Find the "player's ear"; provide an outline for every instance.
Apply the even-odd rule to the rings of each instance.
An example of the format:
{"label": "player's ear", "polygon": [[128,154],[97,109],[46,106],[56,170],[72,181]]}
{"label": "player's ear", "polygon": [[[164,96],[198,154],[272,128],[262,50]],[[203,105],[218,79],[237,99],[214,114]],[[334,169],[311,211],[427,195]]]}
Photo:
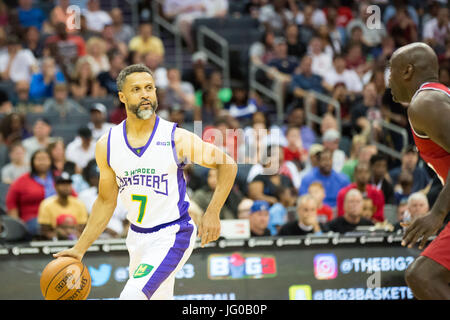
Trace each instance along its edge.
{"label": "player's ear", "polygon": [[405,69],[403,73],[403,78],[404,80],[408,80],[412,78],[414,71],[414,66],[412,64],[408,64]]}
{"label": "player's ear", "polygon": [[118,94],[119,99],[122,103],[126,104],[126,100],[123,92],[121,91],[119,91]]}

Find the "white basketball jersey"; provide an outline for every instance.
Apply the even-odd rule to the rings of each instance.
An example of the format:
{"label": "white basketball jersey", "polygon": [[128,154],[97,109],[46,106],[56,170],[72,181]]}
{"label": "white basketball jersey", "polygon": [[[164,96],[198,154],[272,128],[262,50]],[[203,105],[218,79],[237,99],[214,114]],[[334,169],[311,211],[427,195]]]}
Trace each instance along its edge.
{"label": "white basketball jersey", "polygon": [[188,215],[189,199],[186,192],[186,185],[183,174],[183,164],[178,162],[174,141],[174,135],[176,124],[156,116],[154,128],[146,145],[137,150],[129,145],[126,133],[126,120],[110,129],[108,139],[108,150],[107,155],[108,163],[115,173],[120,197],[128,211],[127,219],[136,226],[144,228],[152,228],[159,225],[171,222]]}

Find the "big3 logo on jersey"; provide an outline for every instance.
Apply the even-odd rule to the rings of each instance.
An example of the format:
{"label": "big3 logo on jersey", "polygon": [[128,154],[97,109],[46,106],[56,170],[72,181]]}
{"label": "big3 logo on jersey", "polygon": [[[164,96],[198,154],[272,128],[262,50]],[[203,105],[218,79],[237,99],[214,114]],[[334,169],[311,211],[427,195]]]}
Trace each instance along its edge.
{"label": "big3 logo on jersey", "polygon": [[253,254],[245,254],[236,252],[231,254],[213,254],[208,257],[208,278],[214,280],[252,278],[259,278],[276,277],[276,261],[274,256]]}

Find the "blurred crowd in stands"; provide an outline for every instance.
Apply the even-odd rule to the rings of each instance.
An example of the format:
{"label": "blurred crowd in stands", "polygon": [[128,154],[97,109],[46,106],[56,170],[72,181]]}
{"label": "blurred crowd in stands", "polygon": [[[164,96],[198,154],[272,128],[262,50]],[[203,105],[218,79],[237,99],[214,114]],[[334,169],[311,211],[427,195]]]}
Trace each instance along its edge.
{"label": "blurred crowd in stands", "polygon": [[[158,13],[154,12],[150,1],[138,1],[138,21],[131,20],[128,1],[72,0],[0,0],[0,165],[1,171],[0,218],[11,217],[20,219],[34,239],[77,239],[86,222],[97,194],[99,172],[94,158],[96,141],[112,127],[126,119],[125,107],[117,99],[116,77],[123,67],[138,62],[152,69],[158,92],[158,115],[192,131],[195,121],[201,121],[201,134],[204,139],[224,149],[238,161],[239,169],[235,185],[220,214],[222,219],[249,219],[252,236],[321,234],[329,232],[348,233],[371,226],[390,232],[402,232],[404,224],[428,212],[442,187],[438,178],[421,159],[413,143],[405,106],[394,102],[388,85],[389,71],[387,63],[396,48],[415,41],[427,42],[435,51],[440,62],[439,81],[450,86],[450,20],[447,0],[396,1],[308,0],[160,0]],[[243,52],[247,64],[267,67],[257,74],[258,81],[268,87],[281,84],[284,106],[282,122],[278,121],[274,102],[252,88],[247,74],[225,83],[222,69],[214,64],[197,45],[198,20],[215,21],[251,19],[257,24],[255,30],[241,29],[240,33],[259,31],[260,37]],[[206,210],[217,183],[217,172],[190,164],[185,170],[192,215],[200,215]],[[154,34],[154,20],[157,13],[172,23],[182,36],[184,54],[189,57],[189,63],[179,70],[173,62],[173,42],[166,33]],[[127,230],[126,211],[120,202],[102,238],[125,237]],[[340,109],[318,97],[311,92],[317,92],[339,102]],[[400,131],[389,130],[385,122],[406,130],[406,144]],[[379,148],[380,144],[398,153],[398,157]],[[311,114],[320,118],[320,123],[307,121]],[[231,71],[240,66],[230,65]]]}

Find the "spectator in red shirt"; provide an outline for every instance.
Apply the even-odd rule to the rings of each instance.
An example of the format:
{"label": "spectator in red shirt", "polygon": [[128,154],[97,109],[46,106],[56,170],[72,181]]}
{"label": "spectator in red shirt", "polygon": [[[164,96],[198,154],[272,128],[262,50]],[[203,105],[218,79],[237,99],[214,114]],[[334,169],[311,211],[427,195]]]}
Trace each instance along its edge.
{"label": "spectator in red shirt", "polygon": [[371,173],[369,164],[365,162],[360,162],[356,165],[354,174],[355,182],[340,190],[337,197],[337,202],[338,216],[344,216],[344,202],[345,196],[348,191],[352,189],[358,189],[363,195],[363,197],[367,197],[372,199],[373,203],[376,208],[376,210],[373,216],[373,220],[380,222],[384,222],[384,197],[382,192],[376,188],[376,186],[369,184]]}
{"label": "spectator in red shirt", "polygon": [[49,152],[45,150],[39,150],[34,152],[31,158],[31,172],[20,176],[9,188],[6,198],[7,214],[13,217],[19,218],[25,223],[32,235],[37,235],[39,231],[39,226],[37,222],[37,217],[39,206],[42,200],[52,195],[56,194],[52,172],[52,161]]}
{"label": "spectator in red shirt", "polygon": [[324,198],[325,200],[326,193],[325,195],[325,190],[321,182],[317,181],[312,183],[311,184],[308,188],[308,194],[312,195],[315,198],[318,205],[317,216],[319,222],[324,223],[329,221],[333,219],[333,209],[329,206],[323,203]]}
{"label": "spectator in red shirt", "polygon": [[285,161],[292,161],[301,163],[306,161],[308,154],[307,150],[303,148],[300,127],[291,126],[287,128],[286,134],[286,139],[288,144],[285,148],[283,146],[284,158]]}

